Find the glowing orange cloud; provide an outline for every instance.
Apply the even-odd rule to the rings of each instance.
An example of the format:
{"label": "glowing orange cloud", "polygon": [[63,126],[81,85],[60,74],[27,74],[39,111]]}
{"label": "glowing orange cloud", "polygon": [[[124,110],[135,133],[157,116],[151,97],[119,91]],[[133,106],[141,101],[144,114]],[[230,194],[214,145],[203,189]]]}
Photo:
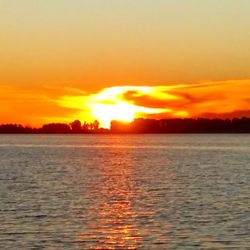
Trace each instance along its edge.
{"label": "glowing orange cloud", "polygon": [[49,122],[69,122],[75,119],[79,119],[82,121],[92,121],[97,118],[103,127],[109,127],[110,120],[120,120],[126,122],[132,121],[134,118],[141,117],[158,119],[176,117],[216,117],[227,118],[243,116],[250,116],[250,80],[239,80],[235,81],[230,81],[210,82],[191,84],[186,84],[167,86],[122,86],[106,88],[94,93],[85,92],[84,90],[65,87],[60,88],[55,86],[25,87],[0,86],[1,90],[0,95],[0,123],[17,123],[28,124],[36,126]]}
{"label": "glowing orange cloud", "polygon": [[249,115],[248,106],[250,95],[250,80],[243,81],[212,82],[184,85],[164,86],[125,86],[113,87],[104,89],[97,93],[84,96],[74,97],[66,96],[59,100],[59,104],[65,107],[75,108],[80,106],[84,107],[87,111],[84,115],[88,114],[88,118],[94,117],[100,121],[102,126],[109,127],[110,120],[130,121],[138,117],[159,118],[182,117],[214,117],[229,117],[238,113]]}

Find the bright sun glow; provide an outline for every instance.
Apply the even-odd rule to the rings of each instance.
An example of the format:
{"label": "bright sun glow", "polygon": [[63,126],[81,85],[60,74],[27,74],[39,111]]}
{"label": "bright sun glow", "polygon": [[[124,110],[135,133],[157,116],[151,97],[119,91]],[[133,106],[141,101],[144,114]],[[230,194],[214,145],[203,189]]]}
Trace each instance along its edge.
{"label": "bright sun glow", "polygon": [[[146,97],[152,98],[152,100],[168,100],[177,101],[182,98],[167,92],[173,87],[169,86],[156,86],[152,87],[136,86],[120,86],[118,87],[111,87],[94,94],[83,96],[65,96],[57,101],[60,105],[69,108],[81,110],[77,117],[83,117],[82,120],[90,122],[96,119],[100,122],[101,127],[108,128],[110,127],[110,121],[115,120],[125,122],[130,122],[139,117],[147,117],[153,114],[163,114],[161,113],[172,115],[175,117],[188,117],[189,113],[186,111],[181,109],[175,110],[172,108],[162,107],[164,108],[152,107],[146,107],[141,103],[137,104],[135,99],[139,98],[141,100]],[[71,117],[69,118],[72,120],[75,118]]]}
{"label": "bright sun glow", "polygon": [[125,86],[121,87],[116,87],[105,89],[98,94],[94,95],[91,99],[89,104],[92,114],[92,116],[99,120],[103,127],[109,127],[111,121],[116,120],[124,122],[130,122],[134,120],[138,115],[143,116],[143,114],[156,114],[171,111],[166,109],[152,108],[147,108],[142,106],[138,106],[129,101],[124,98],[123,94],[129,91],[135,91],[139,95],[152,93],[152,89],[154,89],[150,87]]}
{"label": "bright sun glow", "polygon": [[154,109],[136,106],[135,105],[124,102],[120,101],[122,102],[118,102],[115,104],[93,104],[92,107],[92,115],[100,122],[102,126],[108,128],[110,125],[110,121],[115,120],[125,122],[130,122],[137,118],[140,113],[140,117],[143,117],[143,114],[154,114],[161,113],[167,110],[163,109]]}
{"label": "bright sun glow", "polygon": [[117,120],[125,122],[131,122],[135,117],[136,111],[132,104],[131,106],[130,104],[121,102],[116,104],[111,105],[105,104],[93,104],[92,107],[92,112],[94,117],[102,123],[105,127],[109,126],[109,124],[111,120]]}

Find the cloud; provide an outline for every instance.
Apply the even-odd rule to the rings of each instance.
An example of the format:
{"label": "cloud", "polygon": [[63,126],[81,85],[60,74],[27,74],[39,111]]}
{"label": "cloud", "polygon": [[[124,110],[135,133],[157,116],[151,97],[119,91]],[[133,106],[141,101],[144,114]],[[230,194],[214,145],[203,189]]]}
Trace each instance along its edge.
{"label": "cloud", "polygon": [[174,117],[213,117],[230,118],[235,117],[250,116],[249,108],[250,98],[250,79],[244,80],[207,82],[192,84],[183,84],[167,86],[120,86],[107,88],[94,92],[87,92],[83,89],[78,89],[65,86],[64,87],[52,86],[16,86],[1,85],[0,100],[0,123],[7,122],[28,123],[38,125],[45,122],[69,121],[76,119],[91,121],[96,118],[105,120],[106,127],[110,119],[116,118],[114,111],[119,118],[126,114],[129,117],[145,117],[158,119]]}
{"label": "cloud", "polygon": [[240,117],[250,117],[250,110],[236,110],[231,112],[225,113],[204,113],[200,115],[203,117],[209,118],[213,118],[230,119]]}
{"label": "cloud", "polygon": [[[171,114],[169,112],[161,114],[168,117],[186,111],[191,116],[204,116],[204,114],[210,114],[214,113],[215,115],[232,113],[238,110],[247,110],[249,106],[250,92],[250,80],[238,80],[236,81],[226,81],[202,83],[187,85],[178,85],[170,88],[163,86],[153,87],[152,92],[148,94],[140,93],[140,91],[127,91],[123,94],[123,98],[128,101],[133,103],[135,105],[143,106],[153,108],[167,108],[173,111]],[[242,111],[234,114],[237,116],[242,114]],[[162,98],[165,93],[166,97]],[[161,115],[157,114],[158,118]],[[155,115],[151,114],[153,118]]]}
{"label": "cloud", "polygon": [[[79,115],[83,110],[79,107],[64,107],[56,102],[56,101],[66,94],[73,96],[78,92],[69,88],[61,88],[60,90],[52,87],[41,86],[31,87],[30,88],[18,86],[10,86],[2,85],[0,95],[0,123],[15,123],[30,124],[35,126],[39,126],[44,123],[52,121],[56,122],[63,121],[69,121],[80,116]],[[78,95],[84,93],[79,91]]]}

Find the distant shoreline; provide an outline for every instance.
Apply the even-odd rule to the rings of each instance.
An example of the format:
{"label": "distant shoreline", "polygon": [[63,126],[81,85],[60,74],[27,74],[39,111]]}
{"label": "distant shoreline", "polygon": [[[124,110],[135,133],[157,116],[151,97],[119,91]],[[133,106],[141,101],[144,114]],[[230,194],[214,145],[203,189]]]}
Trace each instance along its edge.
{"label": "distant shoreline", "polygon": [[78,120],[68,124],[64,123],[52,123],[43,125],[41,128],[36,128],[26,127],[20,124],[4,124],[0,125],[0,134],[69,134],[74,135],[90,134],[88,135],[97,134],[103,134],[107,135],[118,134],[246,134],[250,133],[250,118],[242,117],[243,118],[223,119],[194,118],[176,119],[163,119],[159,120],[139,118],[129,123],[125,123],[120,121],[111,121],[110,129],[100,128],[98,120],[91,123],[85,123],[83,124]]}

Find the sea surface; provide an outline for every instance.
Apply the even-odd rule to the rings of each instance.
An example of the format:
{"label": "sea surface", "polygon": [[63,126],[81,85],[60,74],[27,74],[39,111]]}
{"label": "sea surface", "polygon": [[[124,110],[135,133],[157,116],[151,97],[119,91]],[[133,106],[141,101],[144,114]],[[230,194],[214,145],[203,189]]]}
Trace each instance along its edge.
{"label": "sea surface", "polygon": [[222,135],[0,135],[0,249],[147,249],[250,249],[250,135],[227,135]]}

